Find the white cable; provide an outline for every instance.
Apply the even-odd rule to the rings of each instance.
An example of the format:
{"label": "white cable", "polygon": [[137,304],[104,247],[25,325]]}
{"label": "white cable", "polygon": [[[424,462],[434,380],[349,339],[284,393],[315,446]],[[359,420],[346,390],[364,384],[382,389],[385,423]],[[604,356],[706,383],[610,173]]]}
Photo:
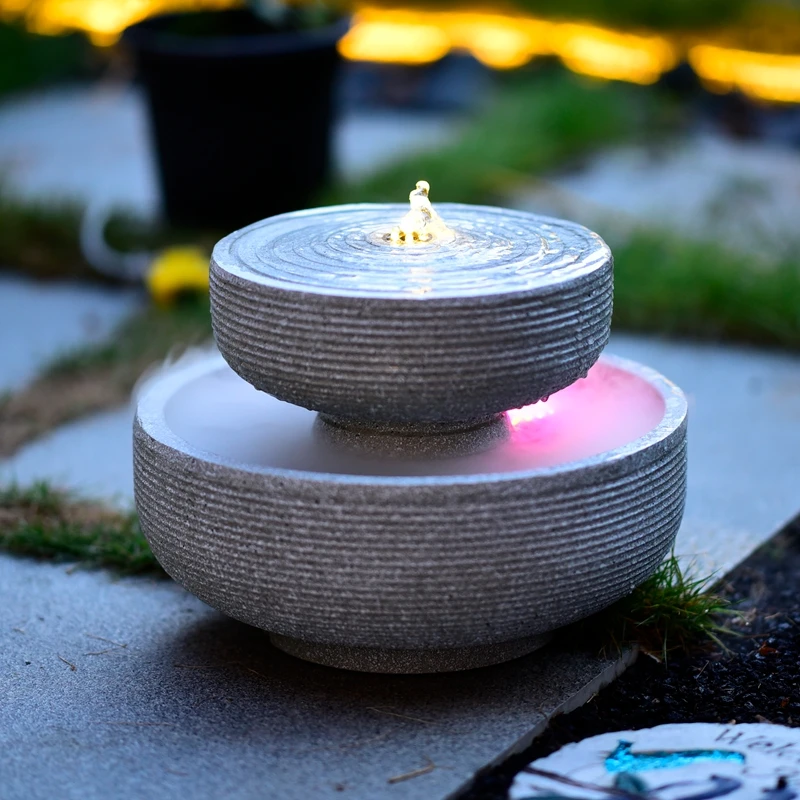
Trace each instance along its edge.
{"label": "white cable", "polygon": [[105,229],[111,215],[107,206],[96,203],[89,203],[82,217],[80,228],[80,245],[82,253],[87,262],[98,272],[106,276],[125,282],[142,282],[154,258],[154,252],[141,252],[123,253],[111,248],[105,240]]}

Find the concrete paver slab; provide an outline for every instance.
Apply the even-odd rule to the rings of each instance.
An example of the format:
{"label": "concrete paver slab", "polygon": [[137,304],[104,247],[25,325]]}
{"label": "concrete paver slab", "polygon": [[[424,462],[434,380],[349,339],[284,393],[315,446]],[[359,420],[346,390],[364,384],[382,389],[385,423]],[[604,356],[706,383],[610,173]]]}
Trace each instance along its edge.
{"label": "concrete paver slab", "polygon": [[40,282],[13,275],[0,274],[0,393],[17,389],[36,376],[43,366],[55,357],[77,347],[104,339],[115,326],[139,307],[143,299],[141,293],[135,290],[75,284],[66,282]]}
{"label": "concrete paver slab", "polygon": [[132,408],[125,407],[77,420],[60,427],[24,447],[10,459],[0,463],[0,484],[13,482],[23,486],[45,479],[57,486],[67,487],[88,498],[102,498],[124,509],[133,508],[132,426],[134,413]]}
{"label": "concrete paver slab", "polygon": [[145,215],[157,214],[160,202],[155,166],[148,144],[147,124],[140,93],[124,84],[99,84],[88,87],[78,86],[27,94],[4,103],[0,110],[0,167],[15,190],[29,197],[74,198],[135,210]]}
{"label": "concrete paver slab", "polygon": [[[220,615],[166,579],[115,579],[103,572],[66,571],[64,567],[1,557],[0,564],[0,781],[4,800],[35,800],[56,796],[70,800],[105,800],[110,797],[160,800],[165,797],[302,800],[345,797],[357,800],[444,798],[515,742],[524,747],[533,731],[558,709],[568,710],[581,704],[625,666],[623,662],[552,645],[539,653],[497,667],[439,676],[369,676],[303,663],[271,647],[266,634]],[[437,765],[430,773],[393,784],[388,779],[426,766],[430,761]]]}
{"label": "concrete paver slab", "polygon": [[635,223],[674,230],[690,236],[723,240],[730,246],[744,248],[758,255],[779,256],[796,252],[798,240],[797,209],[800,199],[800,153],[796,150],[751,142],[745,143],[706,134],[700,134],[657,148],[630,146],[609,150],[596,155],[579,171],[554,175],[549,180],[521,190],[514,201],[519,207],[573,219],[605,233]]}
{"label": "concrete paver slab", "polygon": [[651,365],[683,388],[689,398],[689,484],[685,517],[675,548],[686,564],[694,560],[699,575],[725,574],[800,511],[800,356],[739,347],[728,347],[615,334],[609,349],[619,354]]}

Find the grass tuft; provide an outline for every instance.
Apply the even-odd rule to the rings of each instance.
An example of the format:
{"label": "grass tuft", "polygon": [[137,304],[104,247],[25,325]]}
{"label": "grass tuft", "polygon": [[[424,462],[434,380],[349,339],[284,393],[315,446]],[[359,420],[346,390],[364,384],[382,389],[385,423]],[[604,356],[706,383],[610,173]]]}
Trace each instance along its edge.
{"label": "grass tuft", "polygon": [[0,263],[23,271],[28,275],[40,278],[70,277],[75,278],[92,278],[96,275],[81,253],[79,234],[83,206],[74,200],[31,200],[17,197],[9,186],[0,181]]}
{"label": "grass tuft", "polygon": [[676,29],[680,31],[703,29],[709,27],[718,28],[722,25],[736,22],[751,4],[750,0],[669,0],[649,0],[645,3],[638,0],[515,0],[514,5],[537,16],[584,20],[625,29],[646,29],[665,30]]}
{"label": "grass tuft", "polygon": [[13,22],[2,19],[0,23],[0,96],[66,80],[83,77],[92,72],[94,58],[88,40],[82,35],[77,33],[55,36],[33,34],[18,20]]}
{"label": "grass tuft", "polygon": [[126,574],[131,574],[161,571],[140,529],[136,514],[118,512],[96,502],[80,500],[67,493],[53,488],[48,483],[40,482],[24,488],[13,486],[0,489],[0,549],[16,554],[44,559],[79,562],[87,566],[112,568]]}
{"label": "grass tuft", "polygon": [[0,488],[0,509],[6,510],[16,507],[29,510],[38,514],[58,514],[64,507],[66,500],[65,494],[55,489],[47,481],[37,481],[29,486],[21,487],[16,483]]}
{"label": "grass tuft", "polygon": [[[9,180],[0,171],[0,264],[39,279],[65,278],[106,282],[114,282],[112,278],[98,272],[87,260],[81,247],[80,236],[81,223],[85,210],[85,203],[75,199],[52,197],[37,199],[20,197]],[[216,231],[183,230],[170,228],[123,209],[110,210],[104,236],[112,248],[122,252],[152,252],[174,245],[183,245],[190,242],[209,250],[222,234]]]}
{"label": "grass tuft", "polygon": [[688,650],[698,643],[709,640],[723,647],[718,634],[731,632],[719,621],[722,616],[734,614],[724,598],[710,590],[712,581],[708,578],[690,578],[684,572],[677,557],[673,553],[661,563],[654,574],[630,594],[596,616],[577,624],[583,629],[601,637],[603,648],[617,651],[627,646],[638,645],[642,651],[666,663],[670,652]]}

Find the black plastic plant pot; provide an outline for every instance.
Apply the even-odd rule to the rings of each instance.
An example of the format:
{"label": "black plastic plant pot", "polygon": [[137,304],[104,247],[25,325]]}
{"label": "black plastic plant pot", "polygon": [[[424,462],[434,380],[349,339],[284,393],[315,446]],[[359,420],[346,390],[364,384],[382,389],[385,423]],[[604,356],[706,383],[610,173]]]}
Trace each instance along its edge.
{"label": "black plastic plant pot", "polygon": [[243,10],[208,13],[166,15],[149,19],[126,30],[124,40],[132,49],[148,102],[152,137],[155,146],[166,219],[174,226],[230,230],[274,214],[307,207],[326,179],[330,163],[335,81],[339,63],[336,43],[348,28],[345,20],[325,27],[294,31],[272,30]]}

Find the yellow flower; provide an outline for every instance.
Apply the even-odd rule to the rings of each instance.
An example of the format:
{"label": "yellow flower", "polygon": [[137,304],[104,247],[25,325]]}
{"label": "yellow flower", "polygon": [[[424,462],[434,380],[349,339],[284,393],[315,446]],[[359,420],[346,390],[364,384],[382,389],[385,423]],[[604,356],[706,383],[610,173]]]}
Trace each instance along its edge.
{"label": "yellow flower", "polygon": [[207,293],[209,284],[209,259],[202,249],[192,246],[167,248],[154,259],[145,277],[145,282],[152,298],[160,305],[168,305],[175,301],[180,295],[191,292]]}

